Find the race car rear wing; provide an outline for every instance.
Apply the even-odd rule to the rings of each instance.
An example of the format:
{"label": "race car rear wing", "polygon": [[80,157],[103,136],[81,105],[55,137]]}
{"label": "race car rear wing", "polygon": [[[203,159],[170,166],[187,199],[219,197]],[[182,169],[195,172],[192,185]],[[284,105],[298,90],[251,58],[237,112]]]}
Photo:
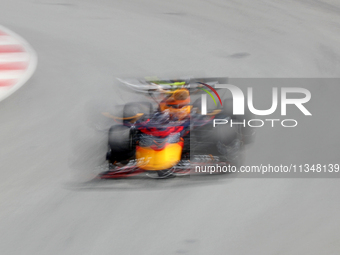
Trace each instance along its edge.
{"label": "race car rear wing", "polygon": [[212,87],[216,87],[213,85],[220,84],[228,84],[228,77],[213,77],[197,78],[175,79],[160,79],[156,77],[151,78],[147,78],[139,79],[135,78],[131,79],[125,79],[117,78],[119,82],[120,82],[131,89],[138,92],[150,93],[150,91],[156,92],[160,92],[165,90],[169,90],[176,89],[180,87],[184,87],[188,89],[196,89],[203,84],[207,84]]}

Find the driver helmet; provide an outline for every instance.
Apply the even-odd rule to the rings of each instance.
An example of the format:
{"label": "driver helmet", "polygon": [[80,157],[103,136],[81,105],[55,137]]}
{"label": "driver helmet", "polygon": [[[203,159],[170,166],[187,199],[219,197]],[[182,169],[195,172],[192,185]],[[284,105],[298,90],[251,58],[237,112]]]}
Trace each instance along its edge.
{"label": "driver helmet", "polygon": [[160,107],[161,111],[163,111],[168,110],[171,116],[176,118],[180,120],[185,118],[189,116],[191,110],[190,99],[190,95],[188,90],[183,88],[173,91],[172,95],[167,98],[161,102]]}

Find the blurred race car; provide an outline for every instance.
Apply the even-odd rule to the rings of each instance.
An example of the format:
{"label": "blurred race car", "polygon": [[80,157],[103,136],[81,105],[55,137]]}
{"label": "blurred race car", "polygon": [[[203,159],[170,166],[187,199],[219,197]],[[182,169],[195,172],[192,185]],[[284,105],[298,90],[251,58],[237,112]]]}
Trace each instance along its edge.
{"label": "blurred race car", "polygon": [[253,136],[253,131],[240,126],[217,125],[213,128],[213,122],[215,118],[228,120],[237,117],[232,115],[232,99],[224,99],[221,106],[211,110],[205,115],[201,115],[201,98],[197,98],[192,104],[192,98],[207,90],[201,88],[205,86],[211,88],[216,84],[226,83],[226,78],[203,78],[199,79],[164,80],[156,79],[132,80],[119,80],[125,85],[140,93],[147,95],[156,102],[156,107],[148,101],[126,103],[124,107],[122,117],[113,116],[109,113],[102,113],[107,117],[120,120],[120,124],[112,126],[109,131],[108,148],[106,158],[109,163],[109,170],[98,175],[100,179],[115,178],[123,178],[143,173],[154,178],[166,178],[192,174],[195,167],[209,164],[238,165],[241,159],[243,145],[249,142],[249,138]]}

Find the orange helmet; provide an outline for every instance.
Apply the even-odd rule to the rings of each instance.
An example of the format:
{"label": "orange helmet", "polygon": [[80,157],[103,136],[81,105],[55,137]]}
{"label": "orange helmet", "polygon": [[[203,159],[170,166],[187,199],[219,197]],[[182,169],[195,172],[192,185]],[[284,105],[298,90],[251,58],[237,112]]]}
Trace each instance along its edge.
{"label": "orange helmet", "polygon": [[170,114],[175,117],[179,119],[187,118],[186,117],[190,114],[192,106],[190,104],[190,95],[188,90],[183,88],[177,90],[173,92],[171,96],[167,98],[160,103],[160,107],[161,111],[168,110],[169,110]]}

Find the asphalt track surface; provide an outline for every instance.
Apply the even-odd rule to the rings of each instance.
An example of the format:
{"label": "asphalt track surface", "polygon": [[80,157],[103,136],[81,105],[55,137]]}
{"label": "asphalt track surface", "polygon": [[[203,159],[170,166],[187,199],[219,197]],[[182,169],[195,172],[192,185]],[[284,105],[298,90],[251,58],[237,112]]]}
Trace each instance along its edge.
{"label": "asphalt track surface", "polygon": [[[122,91],[114,81],[115,77],[158,75],[164,74],[242,77],[340,77],[340,39],[340,4],[336,1],[254,1],[250,0],[232,1],[70,1],[40,0],[24,1],[13,0],[0,2],[0,23],[24,37],[38,53],[38,68],[29,82],[14,94],[0,103],[0,254],[340,254],[339,179],[253,179],[231,178],[195,183],[178,179],[161,182],[153,181],[98,185],[90,185],[86,188],[77,184],[89,179],[94,168],[102,163],[106,137],[103,126],[96,126],[97,112],[130,100],[136,95]],[[247,151],[245,162],[250,162],[259,155],[276,158],[288,156],[288,150],[270,152],[271,144],[268,138],[276,135],[259,133],[257,140]],[[311,143],[306,150],[294,156],[307,162]],[[326,133],[325,137],[332,136],[338,139],[338,135]],[[275,137],[283,144],[286,138]],[[309,139],[308,135],[298,139]],[[334,157],[338,153],[329,151]]]}

